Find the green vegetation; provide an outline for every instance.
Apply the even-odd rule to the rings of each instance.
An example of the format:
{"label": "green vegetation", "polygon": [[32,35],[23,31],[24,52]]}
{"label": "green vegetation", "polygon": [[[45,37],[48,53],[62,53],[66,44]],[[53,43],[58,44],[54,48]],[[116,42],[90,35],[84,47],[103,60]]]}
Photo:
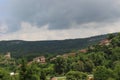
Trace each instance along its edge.
{"label": "green vegetation", "polygon": [[108,69],[104,66],[99,66],[95,69],[94,74],[95,77],[93,78],[96,80],[110,80],[108,79],[113,78],[113,74],[114,74],[112,70],[110,69]]}
{"label": "green vegetation", "polygon": [[[92,45],[85,49],[88,51],[83,53],[77,50],[75,51],[75,55],[64,57],[66,56],[54,56],[48,55],[46,59],[47,62],[46,63],[34,62],[30,63],[26,58],[14,59],[7,59],[1,55],[0,60],[0,80],[50,80],[50,78],[56,78],[59,80],[86,80],[89,78],[96,80],[120,80],[120,41],[120,34],[118,33],[119,34],[109,35],[108,38],[104,40],[97,44]],[[15,72],[14,76],[9,74],[11,73],[9,72]],[[91,75],[92,75],[92,77],[88,77]],[[70,55],[69,52],[68,55]]]}
{"label": "green vegetation", "polygon": [[83,73],[84,72],[75,71],[71,71],[67,73],[66,76],[66,80],[86,80],[87,78],[87,74]]}
{"label": "green vegetation", "polygon": [[28,58],[30,60],[35,57],[40,55],[44,55],[48,56],[52,55],[52,56],[54,55],[67,53],[73,51],[79,50],[80,49],[85,48],[90,45],[93,44],[94,44],[100,41],[105,38],[106,38],[106,35],[101,35],[103,36],[97,36],[89,38],[77,39],[63,40],[47,41],[22,41],[18,40],[8,41],[0,41],[0,53],[2,54],[7,52],[11,52],[12,56],[12,57],[17,58],[19,58],[23,56],[24,54],[24,57]]}

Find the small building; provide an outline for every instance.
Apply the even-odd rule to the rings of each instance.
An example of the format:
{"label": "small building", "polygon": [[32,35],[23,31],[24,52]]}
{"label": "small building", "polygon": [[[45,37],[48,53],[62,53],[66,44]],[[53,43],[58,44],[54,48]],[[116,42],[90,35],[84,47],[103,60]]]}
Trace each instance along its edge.
{"label": "small building", "polygon": [[80,52],[82,53],[86,53],[87,51],[87,49],[81,49]]}
{"label": "small building", "polygon": [[7,59],[11,59],[11,53],[9,52],[5,55],[3,56]]}
{"label": "small building", "polygon": [[16,73],[12,72],[11,71],[10,76],[14,76],[15,74]]}
{"label": "small building", "polygon": [[19,74],[18,73],[12,72],[11,71],[10,76],[14,76]]}
{"label": "small building", "polygon": [[101,41],[99,45],[109,45],[111,41],[107,39],[105,39]]}
{"label": "small building", "polygon": [[37,57],[32,60],[35,62],[42,63],[46,63],[46,58],[43,56],[39,56],[41,57]]}

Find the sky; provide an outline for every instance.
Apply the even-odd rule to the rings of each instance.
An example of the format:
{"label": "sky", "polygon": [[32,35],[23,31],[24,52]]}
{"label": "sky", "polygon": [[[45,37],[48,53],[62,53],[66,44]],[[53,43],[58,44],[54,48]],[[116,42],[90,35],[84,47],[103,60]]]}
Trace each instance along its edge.
{"label": "sky", "polygon": [[118,0],[0,0],[0,41],[3,40],[26,40],[30,41],[47,40],[61,40],[66,39],[83,38],[98,35],[105,34],[109,33],[120,32],[120,1]]}

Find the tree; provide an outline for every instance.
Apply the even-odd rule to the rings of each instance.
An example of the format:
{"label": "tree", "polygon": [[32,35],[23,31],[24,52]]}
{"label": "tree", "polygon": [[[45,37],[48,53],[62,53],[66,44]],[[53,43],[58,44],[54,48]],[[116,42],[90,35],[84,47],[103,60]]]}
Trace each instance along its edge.
{"label": "tree", "polygon": [[55,72],[59,74],[63,74],[65,72],[66,66],[66,60],[64,58],[60,57],[58,57],[55,61],[54,65],[55,63],[54,68]]}
{"label": "tree", "polygon": [[120,61],[116,63],[114,69],[115,76],[116,80],[120,80]]}
{"label": "tree", "polygon": [[115,37],[115,34],[109,34],[108,37],[109,41],[110,40]]}
{"label": "tree", "polygon": [[67,73],[66,76],[66,80],[85,80],[87,78],[87,74],[83,73],[84,72],[75,71],[71,71]]}
{"label": "tree", "polygon": [[95,65],[96,66],[105,65],[105,53],[101,52],[97,52],[95,53],[91,53],[88,55],[89,59],[91,59]]}
{"label": "tree", "polygon": [[41,71],[40,80],[46,80],[46,74],[44,70]]}
{"label": "tree", "polygon": [[113,74],[112,70],[105,68],[107,67],[101,66],[99,66],[95,69],[94,74],[94,79],[97,80],[107,80],[113,76]]}
{"label": "tree", "polygon": [[68,59],[67,57],[67,61],[65,73],[69,72],[72,68],[72,64],[73,60],[70,56]]}
{"label": "tree", "polygon": [[21,65],[19,74],[20,76],[20,80],[27,80],[28,75],[27,74],[27,61],[24,59],[21,60]]}
{"label": "tree", "polygon": [[85,68],[84,65],[83,61],[79,61],[77,62],[73,62],[72,65],[72,70],[77,71],[84,71]]}
{"label": "tree", "polygon": [[0,68],[0,80],[9,80],[10,78],[9,73],[5,70],[6,69]]}
{"label": "tree", "polygon": [[40,80],[40,75],[41,77],[40,71],[40,67],[39,69],[35,63],[30,64],[32,65],[26,66],[28,67],[27,70],[26,76],[27,80]]}
{"label": "tree", "polygon": [[31,76],[32,77],[27,80],[40,80],[39,76],[35,74]]}
{"label": "tree", "polygon": [[120,60],[120,47],[116,47],[112,49],[111,59],[114,61],[119,60]]}
{"label": "tree", "polygon": [[85,71],[88,72],[92,72],[94,67],[94,62],[93,64],[92,60],[88,60],[86,61],[85,62]]}

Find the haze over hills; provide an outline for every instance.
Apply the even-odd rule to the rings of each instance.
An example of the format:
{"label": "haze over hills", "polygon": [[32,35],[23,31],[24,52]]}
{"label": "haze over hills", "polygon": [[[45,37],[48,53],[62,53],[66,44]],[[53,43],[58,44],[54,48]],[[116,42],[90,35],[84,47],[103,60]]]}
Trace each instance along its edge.
{"label": "haze over hills", "polygon": [[7,52],[11,52],[12,56],[14,57],[29,56],[45,55],[46,54],[61,54],[68,53],[75,50],[75,51],[77,50],[81,50],[79,49],[85,48],[90,45],[93,44],[94,44],[106,38],[108,36],[106,35],[99,35],[101,36],[97,36],[86,38],[75,39],[59,40],[43,41],[28,41],[16,40],[4,41],[0,41],[0,52],[1,54],[5,54]]}

